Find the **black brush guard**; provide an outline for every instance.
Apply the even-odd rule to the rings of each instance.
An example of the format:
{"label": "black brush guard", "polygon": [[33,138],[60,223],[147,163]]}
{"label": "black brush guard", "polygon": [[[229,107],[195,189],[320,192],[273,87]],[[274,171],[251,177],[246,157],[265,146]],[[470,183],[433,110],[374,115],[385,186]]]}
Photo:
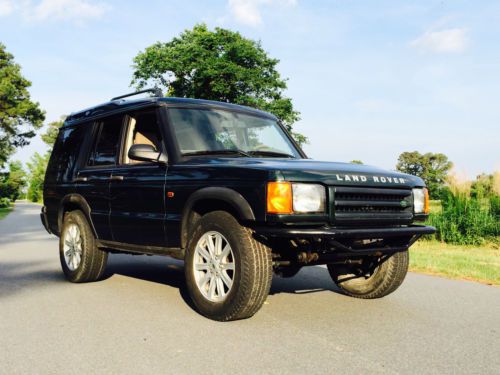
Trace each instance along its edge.
{"label": "black brush guard", "polygon": [[[435,228],[430,226],[409,225],[401,227],[369,228],[318,227],[314,228],[282,227],[269,227],[255,228],[256,234],[271,239],[283,238],[312,240],[322,251],[322,258],[326,259],[331,255],[333,259],[340,256],[367,255],[372,255],[392,253],[408,250],[411,245],[422,236],[435,233]],[[364,240],[367,244],[362,244]]]}

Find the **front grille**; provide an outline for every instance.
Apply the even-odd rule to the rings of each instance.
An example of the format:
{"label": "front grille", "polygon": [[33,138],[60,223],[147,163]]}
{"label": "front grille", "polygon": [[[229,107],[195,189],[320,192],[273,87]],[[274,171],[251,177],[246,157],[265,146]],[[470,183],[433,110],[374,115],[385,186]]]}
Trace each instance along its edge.
{"label": "front grille", "polygon": [[411,190],[400,189],[367,188],[357,187],[333,187],[333,203],[332,212],[335,223],[339,225],[372,225],[409,224],[413,218],[413,208]]}

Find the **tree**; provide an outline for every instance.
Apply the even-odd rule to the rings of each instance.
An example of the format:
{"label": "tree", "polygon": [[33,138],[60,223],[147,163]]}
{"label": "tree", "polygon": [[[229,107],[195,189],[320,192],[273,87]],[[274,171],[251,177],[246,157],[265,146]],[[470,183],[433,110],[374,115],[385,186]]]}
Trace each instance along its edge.
{"label": "tree", "polygon": [[28,89],[32,83],[21,75],[21,69],[19,65],[15,63],[13,55],[7,52],[4,45],[0,43],[0,167],[3,167],[8,158],[13,152],[15,148],[24,146],[29,143],[29,139],[35,136],[35,130],[41,126],[45,117],[44,113],[40,108],[38,103],[31,101]]}
{"label": "tree", "polygon": [[356,160],[358,159],[350,161],[350,163],[355,164],[365,164],[360,160]]}
{"label": "tree", "polygon": [[43,196],[43,184],[46,170],[50,153],[47,153],[43,156],[36,152],[31,158],[31,161],[27,164],[29,171],[29,185],[27,195],[28,199],[33,202],[38,202],[42,200]]}
{"label": "tree", "polygon": [[45,133],[41,135],[42,140],[51,148],[52,148],[58,135],[59,129],[64,123],[66,117],[65,115],[60,117],[60,120],[51,122],[47,125],[47,129]]}
{"label": "tree", "polygon": [[[270,112],[277,116],[291,132],[293,124],[299,119],[299,114],[293,107],[291,99],[284,96],[284,91],[287,87],[286,79],[282,79],[276,68],[279,60],[268,57],[260,43],[243,37],[240,33],[216,27],[214,31],[209,31],[206,25],[200,23],[191,30],[187,30],[167,43],[158,42],[148,47],[134,58],[134,70],[132,84],[141,89],[149,83],[166,88],[168,95],[173,96],[214,100],[239,104],[262,109]],[[295,139],[300,143],[307,142],[307,137],[294,132]]]}
{"label": "tree", "polygon": [[23,169],[21,161],[14,161],[9,164],[9,170],[7,173],[3,173],[0,177],[0,198],[7,198],[11,201],[14,201],[20,198],[23,194],[23,190],[27,183],[26,178],[26,173]]}
{"label": "tree", "polygon": [[438,198],[444,186],[448,172],[452,168],[453,164],[446,155],[439,153],[431,153],[421,154],[416,151],[412,152],[404,152],[399,156],[396,168],[399,171],[421,177],[425,182],[429,190],[430,197]]}

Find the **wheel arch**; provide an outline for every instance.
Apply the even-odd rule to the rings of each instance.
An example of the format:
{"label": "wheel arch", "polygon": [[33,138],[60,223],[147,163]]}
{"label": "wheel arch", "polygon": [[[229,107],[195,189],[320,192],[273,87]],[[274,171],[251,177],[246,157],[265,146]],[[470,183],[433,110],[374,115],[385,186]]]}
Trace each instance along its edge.
{"label": "wheel arch", "polygon": [[67,194],[61,201],[60,206],[58,212],[58,226],[59,234],[61,231],[64,217],[64,213],[75,210],[79,210],[83,212],[88,222],[95,237],[98,238],[95,228],[91,219],[91,209],[88,203],[82,195],[78,194]]}
{"label": "wheel arch", "polygon": [[196,222],[204,214],[212,211],[221,210],[226,211],[233,215],[237,220],[242,222],[255,221],[255,215],[248,201],[239,193],[233,189],[222,187],[208,187],[197,190],[189,197],[182,212],[180,240],[181,240],[181,248],[185,248],[187,244],[188,235]]}

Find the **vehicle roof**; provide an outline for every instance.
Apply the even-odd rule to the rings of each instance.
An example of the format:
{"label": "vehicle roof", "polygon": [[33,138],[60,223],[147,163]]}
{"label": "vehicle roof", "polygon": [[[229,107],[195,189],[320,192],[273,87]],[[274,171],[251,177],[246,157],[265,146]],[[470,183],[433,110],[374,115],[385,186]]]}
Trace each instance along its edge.
{"label": "vehicle roof", "polygon": [[204,107],[218,109],[223,109],[233,111],[244,112],[255,115],[276,119],[275,115],[253,108],[236,104],[207,100],[186,98],[166,97],[159,98],[157,97],[149,97],[132,100],[119,99],[100,104],[71,114],[66,118],[65,125],[73,124],[91,119],[121,112],[130,109],[159,105]]}

